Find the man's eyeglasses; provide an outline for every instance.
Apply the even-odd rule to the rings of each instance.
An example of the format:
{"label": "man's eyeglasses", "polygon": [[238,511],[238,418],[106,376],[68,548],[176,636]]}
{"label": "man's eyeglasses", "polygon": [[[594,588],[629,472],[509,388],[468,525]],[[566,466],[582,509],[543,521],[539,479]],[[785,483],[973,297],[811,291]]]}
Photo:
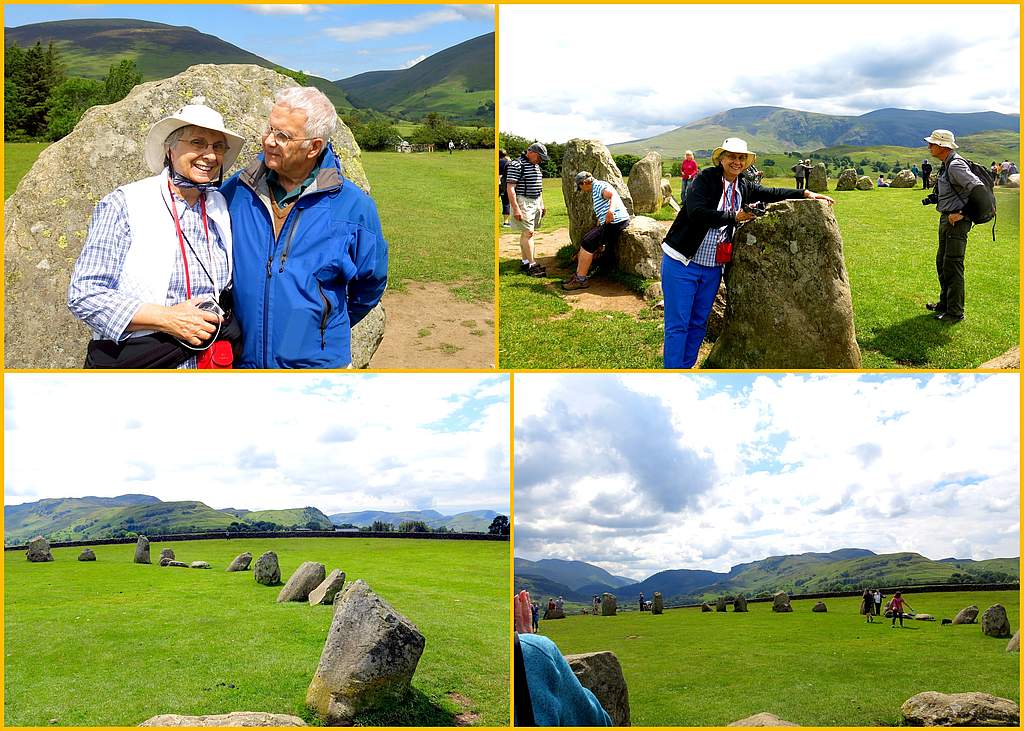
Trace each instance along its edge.
{"label": "man's eyeglasses", "polygon": [[187,140],[186,144],[190,147],[193,152],[199,153],[203,153],[208,149],[212,149],[215,154],[220,155],[224,155],[227,149],[227,145],[224,141],[209,143],[206,140],[199,138]]}
{"label": "man's eyeglasses", "polygon": [[294,137],[282,130],[269,126],[265,130],[263,134],[264,139],[269,135],[273,136],[276,143],[280,145],[285,145],[291,142],[298,141],[302,141],[319,138],[306,138]]}

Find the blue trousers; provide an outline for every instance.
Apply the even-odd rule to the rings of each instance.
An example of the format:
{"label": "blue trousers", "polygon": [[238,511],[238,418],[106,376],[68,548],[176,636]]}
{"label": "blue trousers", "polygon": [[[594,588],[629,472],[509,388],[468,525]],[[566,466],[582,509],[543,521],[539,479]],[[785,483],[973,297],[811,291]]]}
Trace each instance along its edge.
{"label": "blue trousers", "polygon": [[670,369],[691,368],[695,365],[700,347],[706,334],[707,321],[720,285],[722,274],[722,266],[708,267],[692,261],[687,265],[667,255],[663,255],[662,268],[662,286],[664,298],[664,367]]}

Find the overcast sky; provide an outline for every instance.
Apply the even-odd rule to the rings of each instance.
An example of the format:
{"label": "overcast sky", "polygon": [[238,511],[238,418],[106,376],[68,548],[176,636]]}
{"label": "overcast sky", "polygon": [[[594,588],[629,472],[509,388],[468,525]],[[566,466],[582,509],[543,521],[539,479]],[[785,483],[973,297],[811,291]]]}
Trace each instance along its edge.
{"label": "overcast sky", "polygon": [[573,137],[594,138],[609,143],[649,137],[730,108],[770,105],[829,114],[855,115],[886,107],[956,112],[993,111],[1019,114],[1019,7],[1015,5],[587,5],[501,5],[500,10],[500,130],[545,141],[565,141]]}
{"label": "overcast sky", "polygon": [[10,27],[45,21],[90,18],[130,18],[196,28],[288,68],[301,70],[333,81],[367,71],[406,68],[435,53],[477,36],[494,31],[494,5],[355,5],[333,4],[200,4],[178,3],[145,5],[81,4],[4,5],[5,25]]}
{"label": "overcast sky", "polygon": [[1018,375],[851,375],[521,374],[515,376],[515,545],[517,557],[582,560],[639,580],[661,570],[686,568],[726,571],[733,565],[776,555],[856,547],[883,553],[911,550],[932,558],[982,558],[1019,556],[1019,379]]}
{"label": "overcast sky", "polygon": [[128,493],[150,494],[164,500],[199,500],[214,508],[275,509],[314,506],[328,514],[364,510],[435,509],[448,515],[467,510],[486,509],[509,513],[509,391],[507,375],[443,374],[249,374],[228,376],[181,374],[5,374],[4,504],[28,502],[46,497],[113,496]]}

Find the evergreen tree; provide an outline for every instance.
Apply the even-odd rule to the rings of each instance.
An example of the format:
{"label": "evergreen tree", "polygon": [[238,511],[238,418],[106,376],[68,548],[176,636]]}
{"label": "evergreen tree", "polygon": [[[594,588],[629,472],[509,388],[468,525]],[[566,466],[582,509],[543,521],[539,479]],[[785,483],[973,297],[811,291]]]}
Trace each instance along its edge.
{"label": "evergreen tree", "polygon": [[69,134],[88,108],[105,102],[104,84],[96,80],[74,77],[64,81],[53,89],[47,101],[47,117],[48,123],[46,133],[49,140],[55,141]]}
{"label": "evergreen tree", "polygon": [[143,80],[137,69],[134,59],[123,59],[118,63],[110,66],[108,73],[103,83],[104,89],[105,103],[110,104],[121,100],[126,97],[131,90]]}

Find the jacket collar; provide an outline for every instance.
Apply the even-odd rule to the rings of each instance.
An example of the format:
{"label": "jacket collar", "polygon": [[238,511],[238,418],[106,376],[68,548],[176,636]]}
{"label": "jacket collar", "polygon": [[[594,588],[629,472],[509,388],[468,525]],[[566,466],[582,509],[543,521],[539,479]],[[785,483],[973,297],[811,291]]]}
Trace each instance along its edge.
{"label": "jacket collar", "polygon": [[[340,159],[333,150],[333,146],[329,141],[315,181],[301,194],[300,199],[315,193],[331,192],[342,188],[345,180],[342,170],[342,164]],[[262,152],[240,173],[240,181],[261,195],[269,196],[269,188],[266,175],[269,171],[264,162],[264,156]]]}

